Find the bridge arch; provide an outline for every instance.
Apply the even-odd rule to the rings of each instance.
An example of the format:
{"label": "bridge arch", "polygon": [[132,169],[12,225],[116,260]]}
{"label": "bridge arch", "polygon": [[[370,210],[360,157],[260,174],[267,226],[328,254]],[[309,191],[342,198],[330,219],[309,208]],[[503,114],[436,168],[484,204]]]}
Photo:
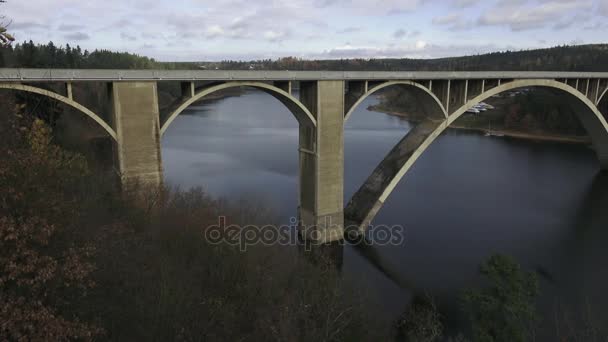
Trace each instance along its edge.
{"label": "bridge arch", "polygon": [[447,112],[444,106],[437,96],[427,88],[420,84],[412,81],[387,81],[371,88],[364,94],[350,107],[345,115],[344,121],[347,121],[359,105],[370,96],[382,89],[394,86],[405,86],[414,91],[418,98],[422,100],[421,104],[426,112],[431,116],[448,118]]}
{"label": "bridge arch", "polygon": [[301,125],[316,126],[316,120],[310,111],[297,99],[287,92],[279,88],[266,83],[258,82],[228,82],[208,87],[204,89],[182,103],[178,108],[171,112],[166,120],[162,125],[160,132],[161,136],[165,133],[168,128],[175,118],[191,105],[211,94],[218,91],[230,88],[239,87],[251,87],[265,92],[276,98],[288,108],[296,118]]}
{"label": "bridge arch", "polygon": [[534,87],[541,87],[551,89],[566,96],[567,100],[590,136],[603,169],[608,168],[608,124],[605,118],[592,101],[576,89],[566,84],[552,80],[545,79],[513,80],[493,88],[475,97],[449,115],[445,121],[439,122],[425,121],[413,128],[387,155],[353,196],[345,208],[345,225],[347,229],[356,229],[360,232],[364,232],[400,181],[417,160],[436,139],[443,132],[472,106],[494,95],[517,88]]}
{"label": "bridge arch", "polygon": [[84,106],[75,101],[74,100],[56,93],[48,90],[27,85],[10,83],[8,84],[0,84],[0,89],[4,89],[22,91],[30,93],[33,93],[48,97],[63,103],[83,113],[92,119],[98,124],[116,141],[117,139],[117,133],[103,120],[96,114]]}
{"label": "bridge arch", "polygon": [[600,95],[597,100],[597,105],[599,106],[602,101],[604,100],[608,101],[608,95],[607,97],[608,91],[608,86]]}

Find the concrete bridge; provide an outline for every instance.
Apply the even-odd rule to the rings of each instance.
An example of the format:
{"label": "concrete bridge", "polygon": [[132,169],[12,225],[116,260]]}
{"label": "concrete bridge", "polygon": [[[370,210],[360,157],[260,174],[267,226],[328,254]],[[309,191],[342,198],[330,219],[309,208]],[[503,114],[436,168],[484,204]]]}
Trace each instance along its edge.
{"label": "concrete bridge", "polygon": [[[74,108],[98,123],[113,140],[117,169],[125,185],[137,181],[157,186],[163,182],[160,140],[173,120],[190,105],[220,90],[235,87],[252,87],[268,93],[282,102],[293,114],[299,123],[299,214],[303,237],[326,242],[342,239],[345,227],[363,232],[399,182],[418,158],[445,129],[474,105],[494,95],[517,88],[542,87],[555,92],[571,106],[590,135],[602,169],[608,169],[608,73],[534,72],[354,72],[298,71],[195,71],[0,69],[0,89],[9,89],[47,96]],[[348,203],[344,207],[343,196],[344,148],[343,143],[344,123],[363,100],[377,91],[392,85],[413,93],[427,119],[416,126],[390,151]],[[107,113],[97,113],[79,102],[74,95],[74,87],[82,87],[90,83],[106,84]],[[159,86],[171,82],[176,83],[182,97],[166,106],[159,103]],[[300,85],[299,97],[293,96],[292,87],[296,81]]]}

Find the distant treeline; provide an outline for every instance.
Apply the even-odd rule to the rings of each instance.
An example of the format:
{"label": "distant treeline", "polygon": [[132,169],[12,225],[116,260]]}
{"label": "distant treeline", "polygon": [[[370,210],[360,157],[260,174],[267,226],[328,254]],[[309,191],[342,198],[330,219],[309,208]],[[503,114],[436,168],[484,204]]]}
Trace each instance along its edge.
{"label": "distant treeline", "polygon": [[91,52],[87,50],[82,50],[80,46],[73,47],[68,44],[65,46],[57,46],[51,42],[45,45],[36,44],[31,41],[25,42],[1,48],[0,61],[0,67],[37,68],[97,68],[108,69],[112,68],[125,69],[142,69],[163,68],[160,64],[151,58],[141,56],[124,52],[114,52],[107,50],[95,50]]}
{"label": "distant treeline", "polygon": [[434,59],[348,59],[326,60],[309,60],[293,57],[287,57],[274,60],[203,62],[159,62],[151,58],[124,52],[114,52],[107,50],[84,51],[78,46],[57,46],[51,42],[44,45],[30,41],[2,48],[0,56],[0,67],[59,68],[103,68],[144,69],[211,69],[234,70],[262,69],[267,70],[335,70],[342,71],[355,70],[388,71],[404,70],[409,71],[491,71],[495,70],[510,71],[608,71],[608,44],[561,46],[551,48],[519,51],[508,51],[469,56]]}
{"label": "distant treeline", "polygon": [[224,61],[216,63],[201,63],[208,68],[229,69],[237,69],[302,70],[330,70],[347,71],[351,70],[394,71],[400,70],[409,71],[491,71],[495,70],[508,71],[608,71],[608,44],[598,44],[596,45],[562,46],[545,49],[497,52],[479,55],[433,59],[350,59],[328,60],[307,60],[291,57],[282,58],[277,60],[265,60],[249,62],[233,61]]}

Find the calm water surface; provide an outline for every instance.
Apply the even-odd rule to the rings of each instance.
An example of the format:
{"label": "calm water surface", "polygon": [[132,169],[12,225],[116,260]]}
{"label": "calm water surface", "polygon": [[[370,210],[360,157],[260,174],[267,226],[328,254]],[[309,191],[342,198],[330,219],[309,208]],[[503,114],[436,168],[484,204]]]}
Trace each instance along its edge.
{"label": "calm water surface", "polygon": [[[385,268],[398,275],[398,282],[390,280],[351,248],[345,250],[344,275],[352,284],[365,293],[381,318],[392,319],[407,307],[412,291],[426,290],[433,294],[446,313],[457,310],[456,298],[460,290],[479,283],[477,264],[495,252],[513,255],[525,268],[542,272],[540,304],[546,315],[552,315],[559,306],[574,312],[590,309],[598,317],[607,317],[608,297],[604,290],[608,285],[608,176],[599,173],[599,166],[592,150],[584,146],[534,142],[484,136],[474,133],[450,130],[438,138],[402,180],[376,218],[374,224],[401,225],[407,229],[404,245],[375,248]],[[263,201],[276,210],[285,222],[296,215],[297,200],[298,142],[297,122],[282,104],[267,94],[251,91],[239,96],[192,106],[171,125],[162,141],[165,177],[168,183],[186,188],[200,185],[214,195],[235,199],[245,197]],[[360,106],[346,124],[345,139],[345,204],[392,147],[411,128],[408,123],[395,117],[367,110],[378,99],[370,98]]]}

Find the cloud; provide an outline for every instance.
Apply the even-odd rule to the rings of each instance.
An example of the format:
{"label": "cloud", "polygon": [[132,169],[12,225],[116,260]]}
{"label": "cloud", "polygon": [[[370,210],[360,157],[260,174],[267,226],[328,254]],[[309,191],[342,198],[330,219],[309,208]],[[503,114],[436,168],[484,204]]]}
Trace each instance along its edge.
{"label": "cloud", "polygon": [[337,31],[337,33],[342,34],[359,32],[363,29],[361,27],[353,26],[348,26],[350,27],[346,27]]}
{"label": "cloud", "polygon": [[[412,44],[408,44],[395,46],[359,46],[345,45],[326,50],[319,54],[315,54],[307,55],[308,58],[327,58],[331,59],[348,58],[435,58],[496,51],[498,48],[493,45],[483,45],[479,46],[469,45],[434,45],[421,40]],[[501,48],[506,49],[507,47]]]}
{"label": "cloud", "polygon": [[400,28],[393,32],[392,37],[395,39],[402,39],[407,37],[412,38],[416,37],[420,35],[420,31],[417,30],[413,31],[409,31]]}
{"label": "cloud", "polygon": [[408,32],[403,29],[398,29],[393,33],[393,37],[397,39],[403,38],[407,33]]}
{"label": "cloud", "polygon": [[90,37],[88,34],[81,32],[77,32],[69,34],[68,34],[64,36],[67,40],[74,41],[81,41],[90,39]]}
{"label": "cloud", "polygon": [[521,6],[526,4],[527,2],[528,4],[528,0],[499,0],[496,5],[496,7],[507,7],[511,6],[512,7],[517,6]]}
{"label": "cloud", "polygon": [[583,28],[584,30],[589,31],[595,31],[604,30],[608,29],[608,24],[604,22],[596,22],[592,23],[587,23]]}
{"label": "cloud", "polygon": [[459,8],[464,8],[473,6],[480,2],[480,0],[454,0],[453,2],[453,6]]}
{"label": "cloud", "polygon": [[447,15],[433,18],[432,23],[438,25],[452,25],[456,23],[458,23],[462,21],[462,17],[461,15],[456,13],[452,13]]}
{"label": "cloud", "polygon": [[314,4],[315,7],[324,8],[334,5],[337,1],[338,0],[314,0],[313,4]]}
{"label": "cloud", "polygon": [[[549,45],[562,44],[583,36],[587,42],[605,42],[604,32],[608,24],[603,23],[608,16],[608,0],[338,0],[128,0],[12,0],[0,6],[18,40],[53,41],[58,45],[77,40],[90,49],[101,48],[119,50],[183,60],[188,58],[208,56],[219,59],[231,56],[239,56],[243,58],[295,55],[300,56],[367,55],[377,53],[376,57],[409,55],[436,57],[455,54],[465,50],[471,52],[484,51],[488,43],[499,40],[519,48],[537,47],[541,39]],[[448,42],[454,42],[455,50],[450,53],[446,48]],[[153,42],[155,46],[144,46],[144,42]],[[475,28],[475,32],[458,32]],[[533,35],[524,31],[536,29]],[[345,40],[353,43],[340,46]],[[112,13],[111,17],[99,13]]]}
{"label": "cloud", "polygon": [[213,25],[208,27],[207,28],[204,34],[206,38],[210,38],[212,39],[218,37],[223,36],[225,33],[224,29],[218,25]]}
{"label": "cloud", "polygon": [[599,8],[598,9],[600,14],[604,16],[608,16],[608,1],[604,0],[600,0]]}
{"label": "cloud", "polygon": [[30,30],[43,29],[47,29],[51,27],[47,24],[43,24],[35,22],[14,22],[9,25],[9,29],[16,30]]}
{"label": "cloud", "polygon": [[59,32],[60,31],[76,31],[84,29],[85,27],[84,25],[70,24],[63,24],[58,27]]}
{"label": "cloud", "polygon": [[328,23],[320,19],[316,12],[318,9],[307,7],[303,0],[298,0],[274,3],[257,0],[248,1],[242,0],[219,0],[217,5],[209,5],[205,7],[205,11],[192,11],[188,13],[180,13],[174,12],[164,15],[168,27],[175,32],[197,34],[207,39],[248,40],[256,40],[261,39],[274,42],[292,38],[297,33],[300,37],[315,34],[322,29],[328,29]]}
{"label": "cloud", "polygon": [[[268,29],[261,31],[258,29],[255,30],[250,27],[248,23],[239,21],[225,26],[215,25],[211,25],[205,28],[202,36],[207,39],[256,39],[262,38],[265,40],[272,42],[279,42],[291,37],[291,30],[287,29]],[[193,37],[197,35],[189,31],[186,31],[179,34],[183,37]]]}
{"label": "cloud", "polygon": [[568,45],[580,45],[585,44],[585,41],[583,39],[579,38],[575,39],[571,41],[570,41]]}
{"label": "cloud", "polygon": [[588,23],[591,18],[592,17],[588,14],[576,14],[578,15],[571,16],[559,21],[553,25],[553,29],[556,30],[563,30],[571,27],[578,24],[579,25],[583,25],[587,23]]}
{"label": "cloud", "polygon": [[325,0],[326,7],[339,7],[343,12],[352,14],[369,16],[372,15],[395,14],[412,12],[418,9],[423,4],[424,0],[331,0],[329,1]]}
{"label": "cloud", "polygon": [[273,42],[280,42],[284,40],[289,36],[289,32],[287,31],[267,30],[269,31],[264,32],[264,33],[263,37],[267,40]]}
{"label": "cloud", "polygon": [[588,0],[542,0],[541,2],[532,5],[524,6],[525,1],[508,1],[502,0],[497,6],[486,12],[478,19],[477,24],[484,26],[507,26],[513,31],[520,31],[543,28],[549,24],[558,21],[566,15],[578,11],[591,10],[592,6],[592,1]]}
{"label": "cloud", "polygon": [[433,18],[432,23],[438,26],[443,26],[447,28],[452,31],[457,30],[464,30],[472,28],[474,25],[471,20],[466,20],[462,14],[458,13],[446,14],[448,15]]}
{"label": "cloud", "polygon": [[121,39],[129,41],[135,41],[138,39],[135,36],[127,34],[128,33],[121,32],[120,37],[121,35]]}

